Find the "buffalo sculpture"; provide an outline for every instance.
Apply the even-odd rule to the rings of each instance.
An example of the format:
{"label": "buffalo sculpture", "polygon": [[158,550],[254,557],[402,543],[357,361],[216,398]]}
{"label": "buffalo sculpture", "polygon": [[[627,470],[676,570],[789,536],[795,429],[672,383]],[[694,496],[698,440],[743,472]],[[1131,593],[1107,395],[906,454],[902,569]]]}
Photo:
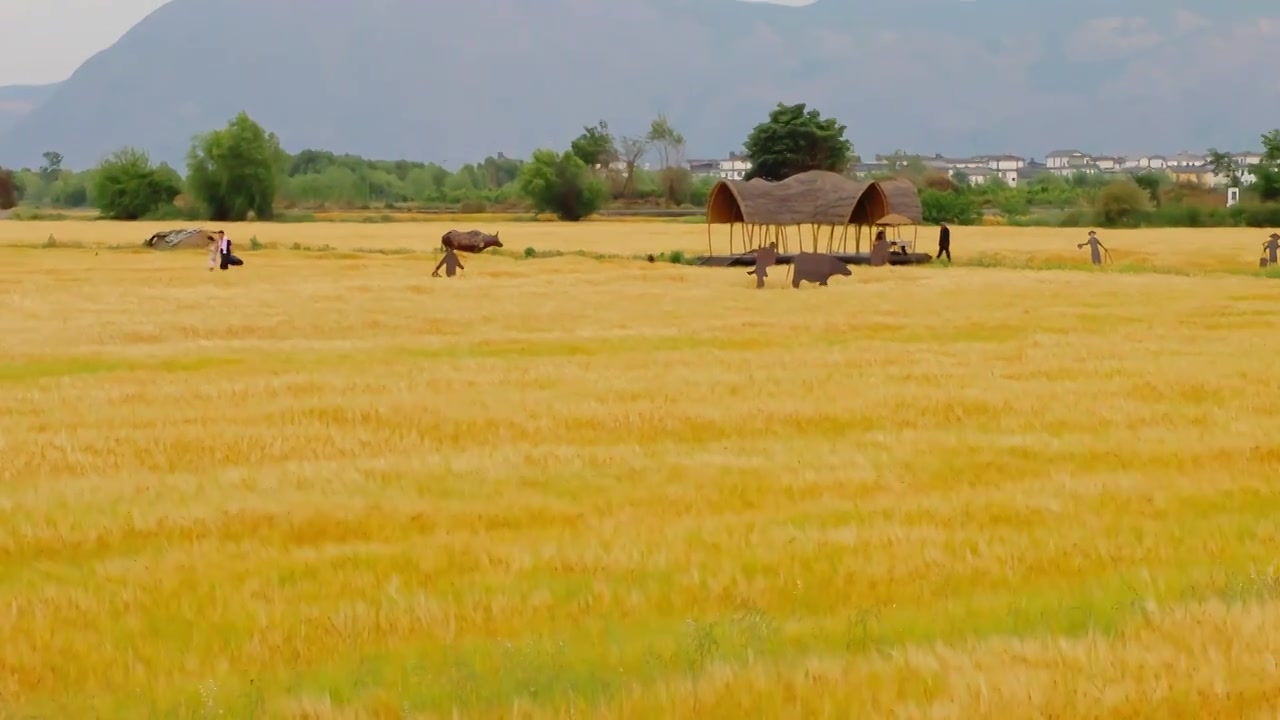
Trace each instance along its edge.
{"label": "buffalo sculpture", "polygon": [[838,258],[829,254],[818,253],[800,252],[794,258],[788,270],[791,275],[791,284],[793,288],[799,288],[801,282],[813,282],[820,286],[827,286],[830,278],[834,276],[851,276],[853,272]]}
{"label": "buffalo sculpture", "polygon": [[491,247],[503,248],[503,244],[500,240],[497,233],[491,235],[477,230],[473,230],[462,232],[455,230],[450,230],[443,235],[441,244],[443,249],[449,249],[460,252],[479,253]]}

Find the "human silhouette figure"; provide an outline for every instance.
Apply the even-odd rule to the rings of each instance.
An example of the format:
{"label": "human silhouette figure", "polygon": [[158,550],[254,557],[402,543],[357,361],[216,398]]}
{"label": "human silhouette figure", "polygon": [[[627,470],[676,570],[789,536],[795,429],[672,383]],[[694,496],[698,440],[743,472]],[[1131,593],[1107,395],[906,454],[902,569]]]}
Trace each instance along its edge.
{"label": "human silhouette figure", "polygon": [[940,259],[945,254],[949,263],[952,259],[950,251],[950,229],[945,223],[941,223],[940,226],[938,246],[938,252],[935,259]]}
{"label": "human silhouette figure", "polygon": [[1102,265],[1102,252],[1105,251],[1109,252],[1105,246],[1101,242],[1097,236],[1096,231],[1091,230],[1087,240],[1077,245],[1078,250],[1088,244],[1091,249],[1091,262],[1095,265]]}
{"label": "human silhouette figure", "polygon": [[756,288],[761,290],[765,285],[764,280],[768,277],[767,273],[767,269],[776,264],[777,256],[777,243],[773,242],[767,247],[757,249],[755,255],[756,259],[756,263],[753,270],[747,272],[748,275],[755,275],[757,279]]}
{"label": "human silhouette figure", "polygon": [[874,267],[880,267],[889,263],[890,245],[885,232],[882,228],[877,234],[870,253],[870,265]]}
{"label": "human silhouette figure", "polygon": [[1267,242],[1263,242],[1263,248],[1267,255],[1267,260],[1270,265],[1274,265],[1278,263],[1277,255],[1280,250],[1280,234],[1272,233]]}
{"label": "human silhouette figure", "polygon": [[447,248],[442,258],[433,271],[432,277],[440,277],[440,268],[445,266],[445,274],[449,277],[454,277],[459,269],[466,270],[452,248]]}

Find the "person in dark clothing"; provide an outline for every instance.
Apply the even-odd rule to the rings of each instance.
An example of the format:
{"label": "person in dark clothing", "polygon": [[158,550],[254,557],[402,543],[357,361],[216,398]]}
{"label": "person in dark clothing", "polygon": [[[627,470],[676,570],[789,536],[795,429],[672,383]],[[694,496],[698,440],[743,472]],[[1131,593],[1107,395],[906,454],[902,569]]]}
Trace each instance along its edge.
{"label": "person in dark clothing", "polygon": [[1091,261],[1093,265],[1101,265],[1103,262],[1103,252],[1106,252],[1109,260],[1109,250],[1102,244],[1095,231],[1091,230],[1086,241],[1077,245],[1078,249],[1082,248],[1086,245],[1089,245],[1091,249]]}
{"label": "person in dark clothing", "polygon": [[219,240],[220,269],[225,271],[230,267],[244,265],[243,261],[232,253],[232,244],[230,238],[226,236],[225,232],[220,230],[217,233]]}
{"label": "person in dark clothing", "polygon": [[949,263],[953,260],[950,251],[950,229],[945,223],[941,223],[940,228],[938,244],[938,252],[935,259],[939,259],[945,254]]}

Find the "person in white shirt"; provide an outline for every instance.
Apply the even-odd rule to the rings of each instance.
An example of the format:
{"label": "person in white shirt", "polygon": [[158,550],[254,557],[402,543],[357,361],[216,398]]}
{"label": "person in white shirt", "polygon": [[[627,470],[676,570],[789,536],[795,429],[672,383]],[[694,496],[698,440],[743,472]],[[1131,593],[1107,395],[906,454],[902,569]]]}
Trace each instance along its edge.
{"label": "person in white shirt", "polygon": [[220,260],[220,269],[225,270],[231,267],[244,265],[243,261],[232,253],[231,246],[231,241],[224,231],[217,231]]}

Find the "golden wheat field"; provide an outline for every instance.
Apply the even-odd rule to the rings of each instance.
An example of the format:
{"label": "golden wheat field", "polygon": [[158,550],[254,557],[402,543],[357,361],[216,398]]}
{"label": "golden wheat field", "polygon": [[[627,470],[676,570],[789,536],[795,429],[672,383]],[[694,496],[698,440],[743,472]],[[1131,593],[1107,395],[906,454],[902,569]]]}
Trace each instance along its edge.
{"label": "golden wheat field", "polygon": [[[243,223],[218,226],[231,236],[238,252],[245,250],[252,237],[268,249],[300,249],[344,251],[435,251],[446,230],[476,228],[498,233],[504,243],[503,254],[516,255],[531,247],[538,251],[599,253],[629,256],[676,251],[692,254],[706,254],[709,236],[705,224],[663,221],[597,221],[572,224],[549,222],[486,222],[465,218],[451,221],[367,223],[351,222],[299,223]],[[1175,273],[1238,272],[1257,274],[1261,247],[1271,230],[1234,229],[1101,230],[1098,235],[1111,252],[1114,267],[1121,269],[1166,271]],[[1045,267],[1088,266],[1089,252],[1075,247],[1087,237],[1087,230],[989,226],[954,228],[952,249],[957,265],[979,262],[1010,266]],[[55,244],[92,247],[139,247],[154,231],[186,226],[181,223],[135,223],[99,221],[27,222],[0,222],[0,246]],[[919,252],[936,251],[936,228],[901,229],[903,239],[916,239]],[[726,226],[714,226],[710,237],[715,253],[728,254],[730,234]],[[735,248],[742,251],[742,232],[734,232]],[[801,236],[793,231],[789,238],[793,251]],[[826,251],[828,235],[822,234],[818,250]],[[849,250],[855,249],[852,230],[847,240]],[[805,235],[806,249],[811,249],[812,234]]]}
{"label": "golden wheat field", "polygon": [[[705,228],[679,223],[501,224],[507,255],[465,256],[460,278],[430,278],[442,224],[227,225],[246,265],[209,273],[203,252],[129,250],[158,229],[133,223],[0,223],[0,718],[585,718],[1274,718],[1280,710],[1280,568],[1280,448],[1275,356],[1280,328],[1280,286],[1255,268],[1264,232],[1101,232],[1117,264],[1101,271],[958,266],[979,255],[993,264],[1086,263],[1079,231],[956,228],[957,267],[859,268],[825,288],[784,286],[781,267],[759,293],[745,271],[635,261],[630,255],[705,248]],[[523,248],[598,253],[522,259]]]}

